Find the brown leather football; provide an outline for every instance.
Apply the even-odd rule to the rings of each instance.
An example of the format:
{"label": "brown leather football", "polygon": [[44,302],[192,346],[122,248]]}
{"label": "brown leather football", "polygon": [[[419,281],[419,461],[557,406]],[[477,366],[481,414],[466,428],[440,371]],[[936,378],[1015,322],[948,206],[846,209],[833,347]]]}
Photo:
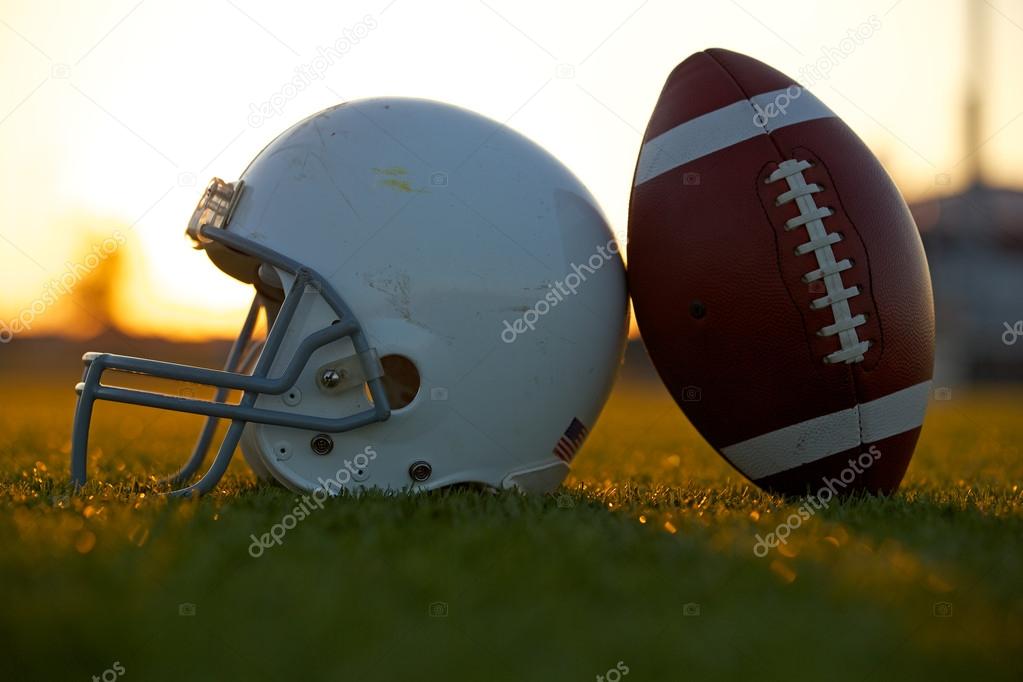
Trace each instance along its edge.
{"label": "brown leather football", "polygon": [[749,56],[711,48],[687,58],[669,75],[647,128],[635,175],[629,215],[628,273],[639,329],[661,378],[694,426],[721,455],[757,485],[777,493],[798,494],[829,488],[838,496],[854,491],[889,493],[899,486],[914,450],[930,393],[934,339],[933,305],[928,269],[918,230],[900,193],[875,157],[854,132],[817,98],[783,74]]}

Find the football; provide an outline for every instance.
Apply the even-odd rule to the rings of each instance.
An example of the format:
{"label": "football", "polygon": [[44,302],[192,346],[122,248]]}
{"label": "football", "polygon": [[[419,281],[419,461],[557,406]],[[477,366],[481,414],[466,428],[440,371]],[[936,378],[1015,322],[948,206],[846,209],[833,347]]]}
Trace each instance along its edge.
{"label": "football", "polygon": [[918,231],[903,198],[871,150],[825,104],[791,78],[749,56],[711,48],[685,59],[668,77],[646,130],[634,177],[629,213],[628,274],[639,329],[659,376],[696,429],[735,468],[764,490],[789,495],[830,491],[828,497],[856,492],[891,493],[901,482],[915,448],[931,390],[934,344],[934,315],[928,267]]}

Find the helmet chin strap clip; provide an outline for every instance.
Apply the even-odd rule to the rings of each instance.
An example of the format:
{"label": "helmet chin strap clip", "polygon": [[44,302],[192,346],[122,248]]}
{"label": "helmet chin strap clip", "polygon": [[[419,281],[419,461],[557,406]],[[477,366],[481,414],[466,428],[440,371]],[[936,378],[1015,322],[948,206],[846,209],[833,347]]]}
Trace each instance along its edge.
{"label": "helmet chin strap clip", "polygon": [[383,377],[384,373],[376,349],[371,348],[366,351],[325,363],[316,370],[315,374],[317,385],[322,392],[329,395],[335,395],[354,388],[360,388],[367,384],[373,379]]}

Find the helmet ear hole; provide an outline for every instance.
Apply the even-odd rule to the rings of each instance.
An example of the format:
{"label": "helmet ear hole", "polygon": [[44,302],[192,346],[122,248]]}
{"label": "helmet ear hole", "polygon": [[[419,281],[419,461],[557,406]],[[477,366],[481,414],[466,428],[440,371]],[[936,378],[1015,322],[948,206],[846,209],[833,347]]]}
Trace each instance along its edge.
{"label": "helmet ear hole", "polygon": [[381,357],[380,361],[384,371],[382,382],[391,408],[397,410],[406,407],[414,400],[419,391],[421,382],[419,373],[414,363],[405,356],[393,354]]}

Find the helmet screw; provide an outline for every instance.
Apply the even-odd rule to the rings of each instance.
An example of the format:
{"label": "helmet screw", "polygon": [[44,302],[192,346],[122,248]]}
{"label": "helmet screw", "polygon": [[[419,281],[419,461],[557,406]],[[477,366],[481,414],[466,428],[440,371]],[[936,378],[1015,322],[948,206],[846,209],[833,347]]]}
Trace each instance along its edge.
{"label": "helmet screw", "polygon": [[310,446],[313,452],[318,455],[324,456],[330,453],[334,447],[334,443],[332,439],[329,435],[320,433],[313,437],[310,442]]}
{"label": "helmet screw", "polygon": [[424,482],[432,475],[432,467],[428,462],[420,460],[413,463],[409,468],[409,474],[413,481],[420,483]]}
{"label": "helmet screw", "polygon": [[324,370],[320,378],[321,385],[326,388],[333,388],[339,385],[343,377],[342,373],[332,367],[328,369]]}

